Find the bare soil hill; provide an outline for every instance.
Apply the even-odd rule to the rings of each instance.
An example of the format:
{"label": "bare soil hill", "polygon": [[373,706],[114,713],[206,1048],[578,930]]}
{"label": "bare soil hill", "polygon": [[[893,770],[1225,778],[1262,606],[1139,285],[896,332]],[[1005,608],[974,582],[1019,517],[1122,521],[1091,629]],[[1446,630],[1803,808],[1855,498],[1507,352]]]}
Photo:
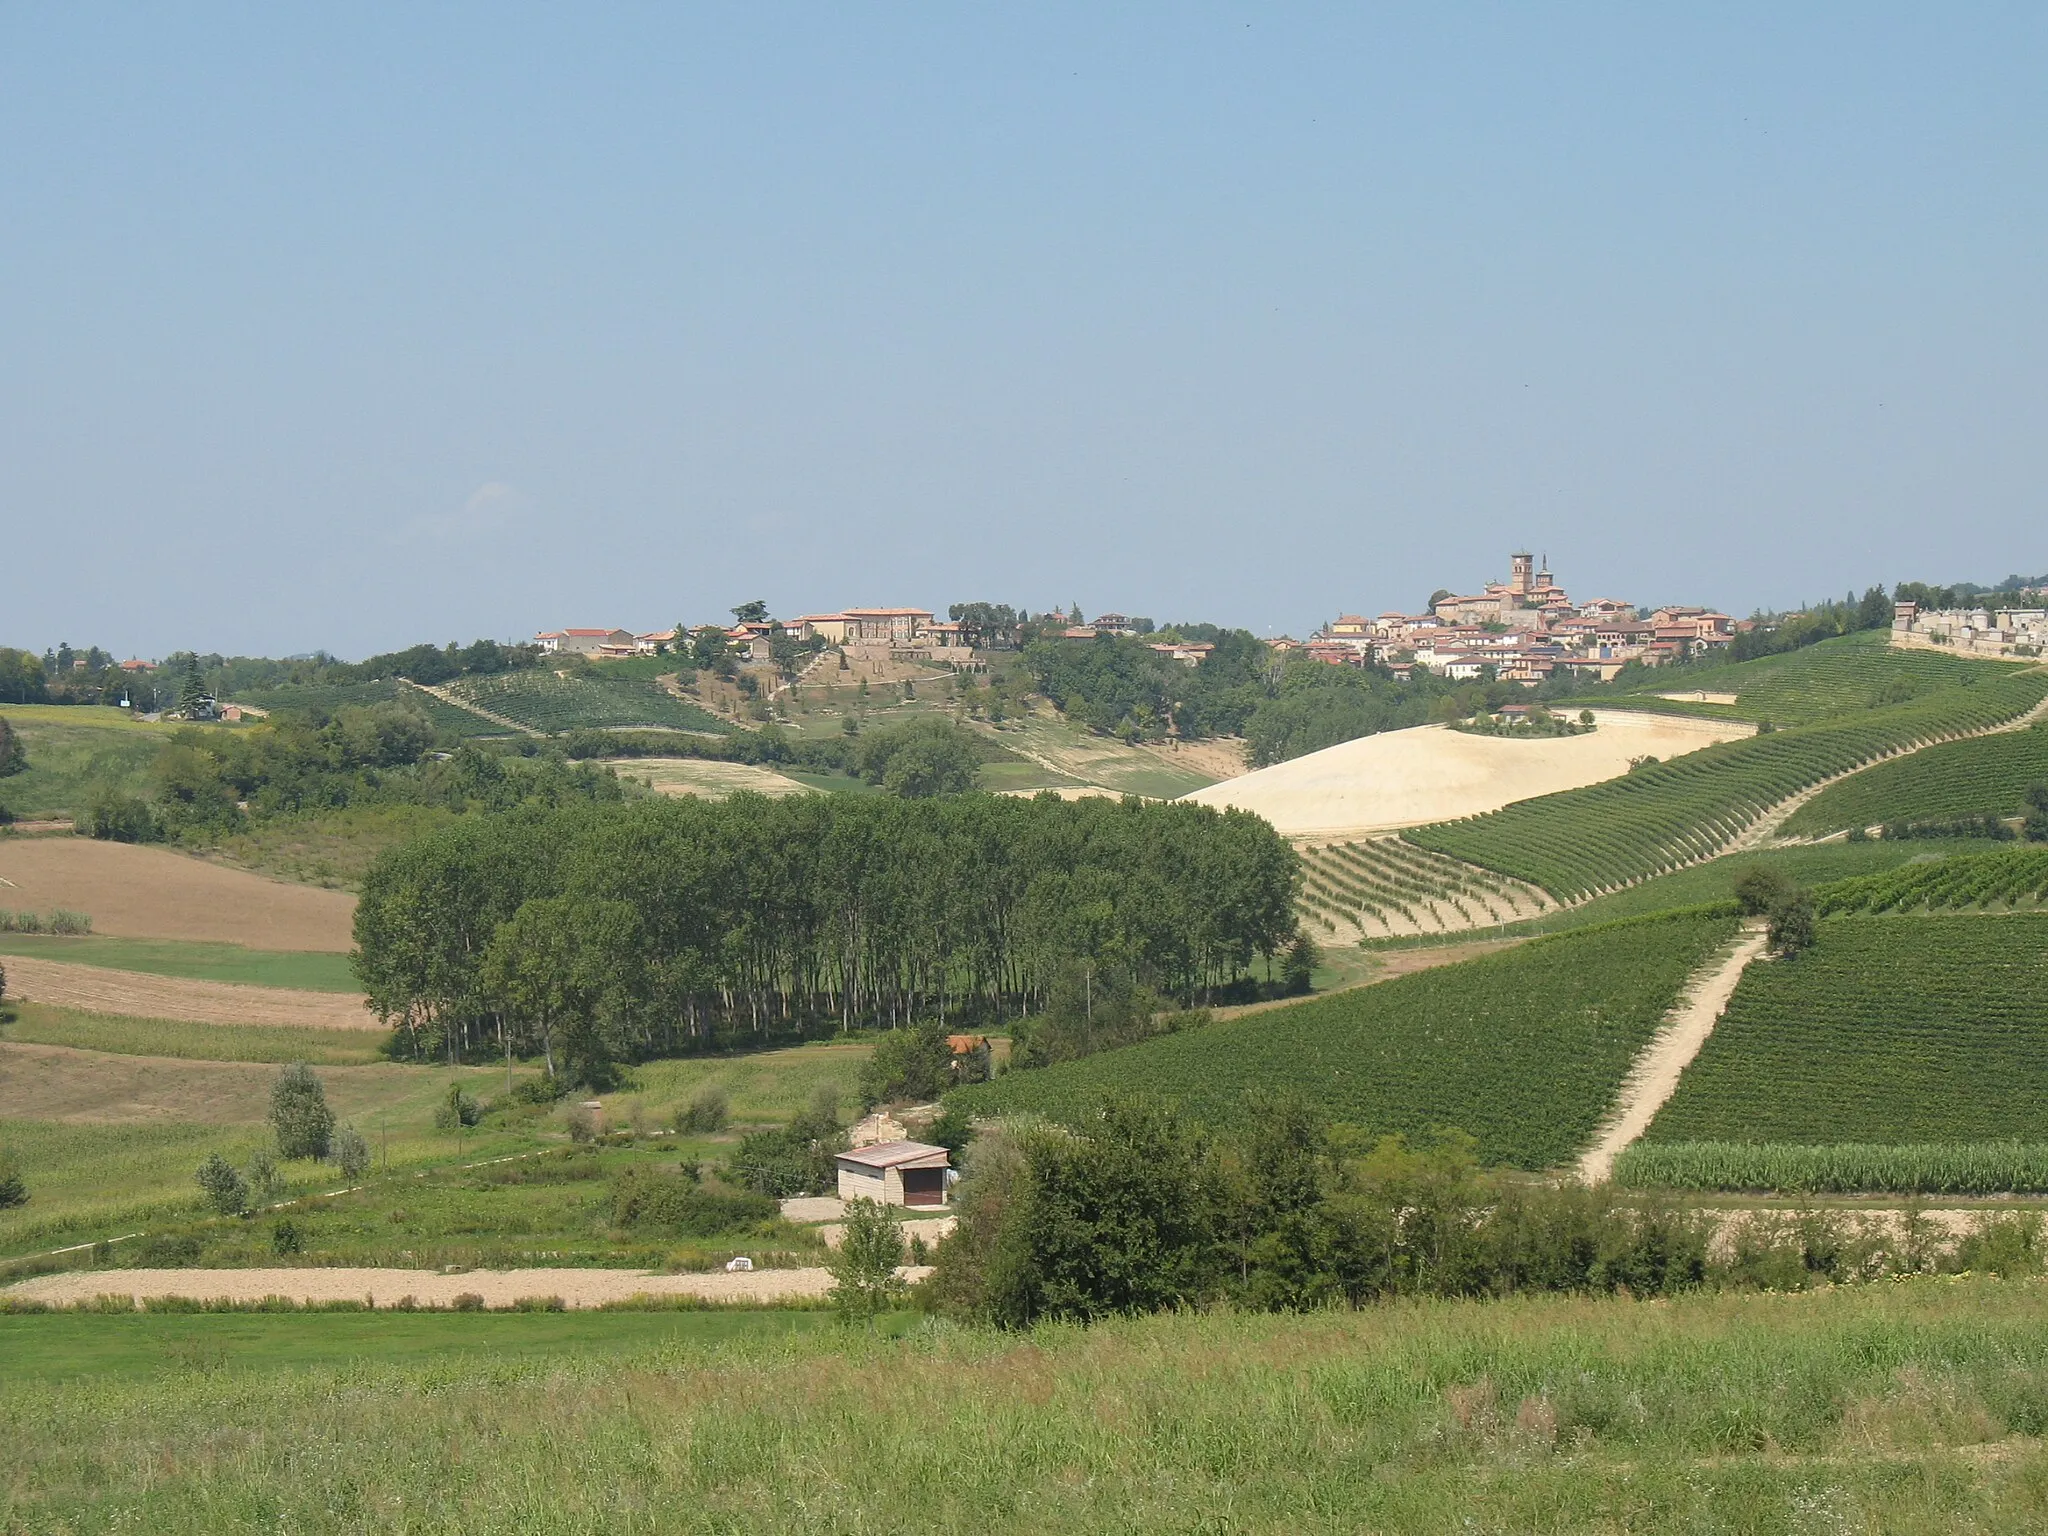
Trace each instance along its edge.
{"label": "bare soil hill", "polygon": [[8,997],[96,1013],[225,1025],[247,1024],[346,1030],[381,1030],[385,1027],[367,1010],[361,994],[313,991],[172,977],[24,956],[10,956],[4,961]]}
{"label": "bare soil hill", "polygon": [[236,943],[258,949],[346,952],[351,948],[355,898],[342,892],[288,884],[161,849],[72,837],[0,839],[0,905],[43,912],[61,908],[90,915],[95,932],[125,937]]}
{"label": "bare soil hill", "polygon": [[1202,804],[1240,807],[1262,816],[1288,837],[1327,839],[1396,830],[1491,811],[1515,801],[1600,782],[1626,772],[1632,760],[1646,756],[1667,759],[1753,732],[1749,723],[1601,709],[1593,732],[1565,738],[1506,738],[1426,726],[1363,737],[1190,793],[1183,798]]}
{"label": "bare soil hill", "polygon": [[679,758],[614,759],[610,764],[622,777],[646,780],[657,793],[720,799],[742,789],[776,797],[809,792],[808,786],[769,769],[743,763]]}

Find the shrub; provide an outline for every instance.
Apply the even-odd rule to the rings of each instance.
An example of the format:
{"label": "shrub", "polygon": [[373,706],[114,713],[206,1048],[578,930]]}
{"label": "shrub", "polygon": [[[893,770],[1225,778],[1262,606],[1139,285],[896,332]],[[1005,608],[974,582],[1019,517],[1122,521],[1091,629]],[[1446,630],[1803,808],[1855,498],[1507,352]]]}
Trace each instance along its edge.
{"label": "shrub", "polygon": [[292,1063],[284,1068],[272,1089],[269,1118],[276,1136],[279,1155],[287,1160],[328,1157],[335,1122],[320,1080],[305,1063]]}
{"label": "shrub", "polygon": [[104,787],[94,796],[76,825],[78,831],[93,839],[132,843],[155,841],[161,838],[162,831],[150,806],[140,798]]}
{"label": "shrub", "polygon": [[[196,1235],[184,1234],[162,1234],[144,1239],[128,1255],[134,1267],[145,1268],[183,1267],[197,1263],[204,1247]],[[95,1263],[103,1262],[96,1253]]]}
{"label": "shrub", "polygon": [[256,1203],[266,1203],[276,1198],[282,1188],[275,1161],[267,1150],[259,1148],[252,1156],[246,1174],[246,1180],[251,1200]]}
{"label": "shrub", "polygon": [[274,1255],[281,1257],[299,1254],[303,1246],[302,1235],[294,1223],[289,1220],[279,1220],[272,1229],[272,1251]]}
{"label": "shrub", "polygon": [[0,1152],[0,1211],[27,1204],[29,1197],[26,1186],[16,1162],[7,1154]]}
{"label": "shrub", "polygon": [[836,1106],[827,1089],[786,1128],[759,1131],[743,1137],[728,1166],[734,1181],[760,1194],[780,1198],[817,1193],[834,1187],[836,1154],[844,1147],[844,1134],[838,1123]]}
{"label": "shrub", "polygon": [[91,932],[91,919],[88,915],[62,909],[52,910],[48,920],[48,932],[59,935],[85,935]]}
{"label": "shrub", "polygon": [[944,1025],[934,1020],[889,1032],[879,1039],[861,1070],[858,1083],[860,1102],[865,1110],[887,1102],[921,1102],[934,1098],[950,1084],[951,1054]]}
{"label": "shrub", "polygon": [[366,1139],[351,1125],[343,1125],[334,1135],[331,1146],[333,1158],[341,1174],[350,1181],[364,1177],[371,1164],[371,1151]]}
{"label": "shrub", "polygon": [[1811,894],[1799,889],[1781,901],[1770,913],[1767,940],[1771,952],[1782,958],[1792,958],[1811,946],[1815,938],[1815,907]]}
{"label": "shrub", "polygon": [[517,1104],[545,1107],[552,1106],[571,1091],[571,1086],[565,1078],[542,1073],[534,1077],[522,1080],[512,1087],[510,1098]]}
{"label": "shrub", "polygon": [[482,1118],[479,1103],[458,1084],[451,1084],[443,1101],[434,1109],[433,1124],[436,1130],[451,1131],[474,1126]]}
{"label": "shrub", "polygon": [[580,1103],[569,1109],[565,1118],[569,1136],[574,1144],[585,1145],[591,1143],[596,1137],[595,1119],[589,1110]]}
{"label": "shrub", "polygon": [[458,1312],[482,1312],[485,1308],[484,1299],[479,1293],[465,1292],[454,1297],[451,1303],[451,1310]]}
{"label": "shrub", "polygon": [[705,1186],[691,1167],[672,1173],[644,1166],[627,1170],[612,1185],[614,1225],[624,1228],[637,1228],[677,1236],[708,1237],[752,1226],[777,1215],[777,1201],[760,1193]]}
{"label": "shrub", "polygon": [[211,1209],[221,1216],[243,1215],[249,1207],[249,1190],[241,1174],[218,1153],[211,1153],[202,1163],[196,1173],[196,1180]]}
{"label": "shrub", "polygon": [[678,1110],[674,1118],[674,1129],[681,1134],[710,1134],[723,1130],[729,1122],[729,1106],[725,1094],[714,1088],[700,1091],[688,1105]]}
{"label": "shrub", "polygon": [[896,1270],[902,1260],[904,1247],[902,1231],[884,1205],[863,1197],[847,1204],[840,1244],[826,1262],[834,1282],[829,1296],[842,1318],[850,1321],[870,1319],[898,1303],[907,1288]]}

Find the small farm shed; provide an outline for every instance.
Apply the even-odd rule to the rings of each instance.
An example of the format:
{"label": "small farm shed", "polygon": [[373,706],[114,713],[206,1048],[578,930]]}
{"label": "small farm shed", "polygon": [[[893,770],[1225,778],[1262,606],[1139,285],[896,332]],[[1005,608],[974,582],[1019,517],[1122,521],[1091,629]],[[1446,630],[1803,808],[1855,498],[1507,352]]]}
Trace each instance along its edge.
{"label": "small farm shed", "polygon": [[888,1142],[850,1150],[837,1156],[838,1196],[843,1200],[866,1198],[885,1204],[912,1207],[945,1205],[950,1156],[945,1148],[908,1140]]}

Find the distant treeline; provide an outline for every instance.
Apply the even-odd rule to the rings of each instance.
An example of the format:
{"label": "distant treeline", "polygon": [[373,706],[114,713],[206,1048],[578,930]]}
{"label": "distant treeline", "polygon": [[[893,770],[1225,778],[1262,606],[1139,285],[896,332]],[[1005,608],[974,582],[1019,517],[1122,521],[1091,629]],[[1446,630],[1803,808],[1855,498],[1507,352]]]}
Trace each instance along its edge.
{"label": "distant treeline", "polygon": [[1191,805],[962,795],[918,801],[886,796],[799,796],[776,800],[742,794],[722,802],[667,800],[463,818],[382,856],[366,878],[356,919],[357,967],[375,1009],[395,1026],[402,1056],[455,1058],[513,1048],[585,1081],[603,1081],[611,1062],[699,1046],[734,1035],[781,1036],[923,1020],[990,1021],[1035,1010],[1073,959],[1111,960],[1163,995],[1197,1002],[1294,940],[1295,854],[1263,820]]}
{"label": "distant treeline", "polygon": [[527,739],[437,752],[433,726],[415,710],[395,702],[336,710],[332,716],[287,714],[246,730],[188,727],[168,739],[153,765],[148,800],[105,790],[90,802],[79,826],[89,835],[109,840],[208,842],[239,830],[248,822],[372,805],[417,805],[457,812],[620,800],[624,791],[613,771],[600,765],[570,762]]}

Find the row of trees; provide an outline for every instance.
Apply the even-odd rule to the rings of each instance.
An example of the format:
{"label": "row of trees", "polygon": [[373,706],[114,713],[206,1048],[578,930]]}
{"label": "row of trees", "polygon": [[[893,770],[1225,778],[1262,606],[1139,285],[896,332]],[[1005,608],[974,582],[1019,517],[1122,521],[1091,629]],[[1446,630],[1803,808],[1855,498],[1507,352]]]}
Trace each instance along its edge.
{"label": "row of trees", "polygon": [[1295,939],[1296,856],[1258,817],[1188,805],[963,795],[933,799],[842,796],[634,802],[463,818],[382,856],[366,878],[356,918],[357,973],[404,1055],[420,1059],[508,1051],[542,1057],[551,1073],[601,1082],[619,1060],[698,1047],[735,1034],[754,1038],[935,1019],[963,1024],[1038,1011],[1070,960],[1117,969],[1164,996],[1194,1003],[1236,983]]}

